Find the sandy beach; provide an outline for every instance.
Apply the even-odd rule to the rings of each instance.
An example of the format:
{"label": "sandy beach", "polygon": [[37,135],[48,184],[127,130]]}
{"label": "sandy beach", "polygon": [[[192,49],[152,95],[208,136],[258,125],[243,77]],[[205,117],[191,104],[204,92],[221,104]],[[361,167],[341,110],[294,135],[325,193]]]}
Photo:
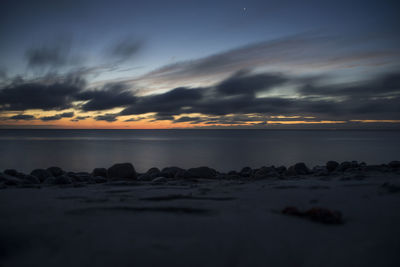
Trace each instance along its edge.
{"label": "sandy beach", "polygon": [[[400,232],[400,169],[384,167],[334,172],[325,175],[317,174],[315,169],[308,174],[300,175],[259,178],[217,174],[215,178],[156,178],[149,181],[128,179],[108,179],[100,183],[76,182],[61,184],[33,184],[5,185],[4,176],[0,193],[0,266],[225,266],[399,266]],[[337,221],[330,220],[332,216],[339,216]],[[308,216],[311,209],[317,214]],[[285,209],[299,211],[285,213]]]}

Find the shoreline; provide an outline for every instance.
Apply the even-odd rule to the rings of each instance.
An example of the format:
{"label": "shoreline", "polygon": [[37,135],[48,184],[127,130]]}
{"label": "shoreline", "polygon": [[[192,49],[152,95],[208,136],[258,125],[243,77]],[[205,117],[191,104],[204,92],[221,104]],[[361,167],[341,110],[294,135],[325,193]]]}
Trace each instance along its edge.
{"label": "shoreline", "polygon": [[352,161],[347,161],[340,163],[333,161],[329,161],[323,166],[315,166],[311,168],[300,162],[288,167],[284,166],[263,166],[259,168],[253,169],[249,167],[244,167],[239,171],[219,172],[215,169],[204,166],[186,169],[174,166],[161,169],[154,167],[143,173],[136,172],[135,167],[130,163],[118,163],[108,168],[95,168],[91,173],[87,172],[71,172],[65,171],[58,167],[53,166],[46,169],[34,169],[30,174],[26,174],[13,169],[6,169],[0,172],[0,186],[4,187],[9,186],[51,185],[104,183],[117,180],[138,181],[148,181],[160,183],[175,179],[198,179],[237,180],[248,181],[264,179],[279,179],[283,180],[301,177],[304,178],[318,177],[322,179],[327,178],[338,177],[342,179],[357,179],[361,180],[370,174],[379,173],[387,173],[400,174],[400,161],[392,161],[387,164],[373,165],[368,165],[362,162]]}

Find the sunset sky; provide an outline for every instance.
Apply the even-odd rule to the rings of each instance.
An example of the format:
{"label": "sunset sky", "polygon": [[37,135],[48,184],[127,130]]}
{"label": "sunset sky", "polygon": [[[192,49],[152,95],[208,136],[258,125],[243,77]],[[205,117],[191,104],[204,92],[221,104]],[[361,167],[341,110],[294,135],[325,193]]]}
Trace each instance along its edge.
{"label": "sunset sky", "polygon": [[310,127],[327,128],[400,127],[400,4],[396,1],[360,1],[292,1],[288,0],[270,1],[173,1],[94,1],[15,1],[3,0],[0,10],[0,128],[179,128],[194,127],[279,128]]}

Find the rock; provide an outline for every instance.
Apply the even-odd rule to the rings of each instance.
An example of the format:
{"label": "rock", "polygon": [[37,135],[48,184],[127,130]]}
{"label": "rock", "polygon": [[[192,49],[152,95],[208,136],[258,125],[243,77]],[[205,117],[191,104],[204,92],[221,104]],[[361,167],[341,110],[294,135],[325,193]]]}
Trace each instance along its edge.
{"label": "rock", "polygon": [[48,171],[44,169],[37,169],[33,170],[30,174],[38,178],[40,181],[41,182],[45,181],[46,179],[52,176],[52,174]]}
{"label": "rock", "polygon": [[70,177],[66,175],[63,175],[55,177],[55,184],[60,185],[67,184],[71,184],[72,182],[72,181],[71,177]]}
{"label": "rock", "polygon": [[51,175],[55,177],[63,175],[65,173],[61,168],[57,167],[50,167],[48,168],[47,169],[47,170]]}
{"label": "rock", "polygon": [[142,181],[151,181],[153,178],[146,174],[142,174],[138,176],[137,179],[137,180]]}
{"label": "rock", "polygon": [[296,171],[294,166],[290,166],[285,172],[284,174],[287,176],[296,176],[298,175]]}
{"label": "rock", "polygon": [[152,183],[163,183],[167,182],[167,178],[163,177],[156,177],[158,178],[154,178],[152,181]]}
{"label": "rock", "polygon": [[280,174],[282,174],[286,172],[287,168],[284,166],[280,166],[274,169]]}
{"label": "rock", "polygon": [[338,170],[336,171],[343,172],[351,168],[352,168],[352,164],[350,162],[346,161],[344,162],[343,162],[335,169]]}
{"label": "rock", "polygon": [[36,184],[40,184],[40,181],[38,177],[31,175],[27,175],[24,177],[24,181],[25,183]]}
{"label": "rock", "polygon": [[301,175],[305,175],[310,173],[310,172],[309,168],[304,164],[306,163],[301,162],[300,163],[296,163],[294,166],[294,170],[295,170],[297,174]]}
{"label": "rock", "polygon": [[6,169],[5,171],[4,169],[4,174],[5,174],[16,177],[18,173],[15,169]]}
{"label": "rock", "polygon": [[400,168],[400,161],[392,161],[387,165],[391,168],[397,169]]}
{"label": "rock", "polygon": [[363,166],[362,170],[368,172],[383,172],[388,170],[388,167],[384,165],[368,165],[364,167]]}
{"label": "rock", "polygon": [[351,168],[356,169],[359,167],[358,161],[352,161],[350,162]]}
{"label": "rock", "polygon": [[146,175],[147,175],[152,179],[159,177],[160,177],[161,172],[158,168],[152,167],[154,168],[150,168],[146,173]]}
{"label": "rock", "polygon": [[230,171],[226,174],[231,175],[239,175],[237,176],[241,175],[236,171],[232,170],[233,171]]}
{"label": "rock", "polygon": [[158,175],[168,178],[174,178],[178,172],[182,171],[186,171],[178,167],[172,166],[174,167],[167,167],[163,169],[162,170],[160,174]]}
{"label": "rock", "polygon": [[275,169],[274,167],[262,167],[255,172],[253,177],[256,179],[261,179],[275,177],[279,176],[279,174]]}
{"label": "rock", "polygon": [[137,175],[135,169],[131,163],[119,163],[121,164],[116,164],[109,168],[108,167],[107,173],[107,177],[110,178],[117,178],[132,179],[136,179],[137,177]]}
{"label": "rock", "polygon": [[87,182],[93,177],[87,172],[77,172],[79,173],[68,172],[67,175],[68,176],[72,178],[73,182]]}
{"label": "rock", "polygon": [[107,169],[105,168],[95,168],[94,170],[93,168],[92,175],[93,176],[95,177],[98,176],[107,178]]}
{"label": "rock", "polygon": [[4,183],[6,185],[17,185],[22,184],[22,180],[18,178],[4,173],[0,173],[0,182]]}
{"label": "rock", "polygon": [[253,170],[249,167],[244,167],[239,173],[240,176],[244,177],[248,177],[252,176]]}
{"label": "rock", "polygon": [[196,168],[191,168],[186,171],[184,176],[186,177],[184,178],[213,178],[215,177],[217,173],[214,169],[207,167],[198,167]]}
{"label": "rock", "polygon": [[329,170],[328,172],[327,167],[323,166],[315,166],[312,170],[313,175],[316,176],[325,176],[329,175]]}
{"label": "rock", "polygon": [[52,176],[47,178],[42,182],[45,184],[52,185],[56,184],[56,178]]}
{"label": "rock", "polygon": [[96,176],[94,177],[93,178],[94,182],[97,183],[103,183],[107,182],[107,178],[106,178],[102,176]]}
{"label": "rock", "polygon": [[326,168],[328,172],[332,172],[336,170],[339,165],[339,163],[335,161],[328,161],[326,164]]}
{"label": "rock", "polygon": [[185,178],[185,173],[186,171],[182,169],[183,170],[180,170],[176,173],[174,178],[178,179],[182,179]]}

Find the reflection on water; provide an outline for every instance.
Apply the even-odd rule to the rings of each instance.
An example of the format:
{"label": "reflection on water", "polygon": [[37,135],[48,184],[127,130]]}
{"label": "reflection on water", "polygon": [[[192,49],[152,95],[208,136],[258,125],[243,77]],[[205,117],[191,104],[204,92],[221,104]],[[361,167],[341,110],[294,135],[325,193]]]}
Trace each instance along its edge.
{"label": "reflection on water", "polygon": [[117,162],[132,162],[140,172],[154,166],[161,167],[176,165],[184,168],[204,165],[213,167],[222,171],[237,170],[244,166],[258,167],[264,165],[288,165],[301,161],[311,165],[322,164],[331,159],[339,161],[350,160],[364,161],[371,164],[378,163],[383,163],[400,158],[399,152],[400,140],[398,131],[361,131],[339,130],[44,130],[0,130],[0,169],[7,168],[15,168],[22,171],[29,171],[35,168],[56,165],[68,170],[77,171],[89,171],[95,167],[107,167]]}

